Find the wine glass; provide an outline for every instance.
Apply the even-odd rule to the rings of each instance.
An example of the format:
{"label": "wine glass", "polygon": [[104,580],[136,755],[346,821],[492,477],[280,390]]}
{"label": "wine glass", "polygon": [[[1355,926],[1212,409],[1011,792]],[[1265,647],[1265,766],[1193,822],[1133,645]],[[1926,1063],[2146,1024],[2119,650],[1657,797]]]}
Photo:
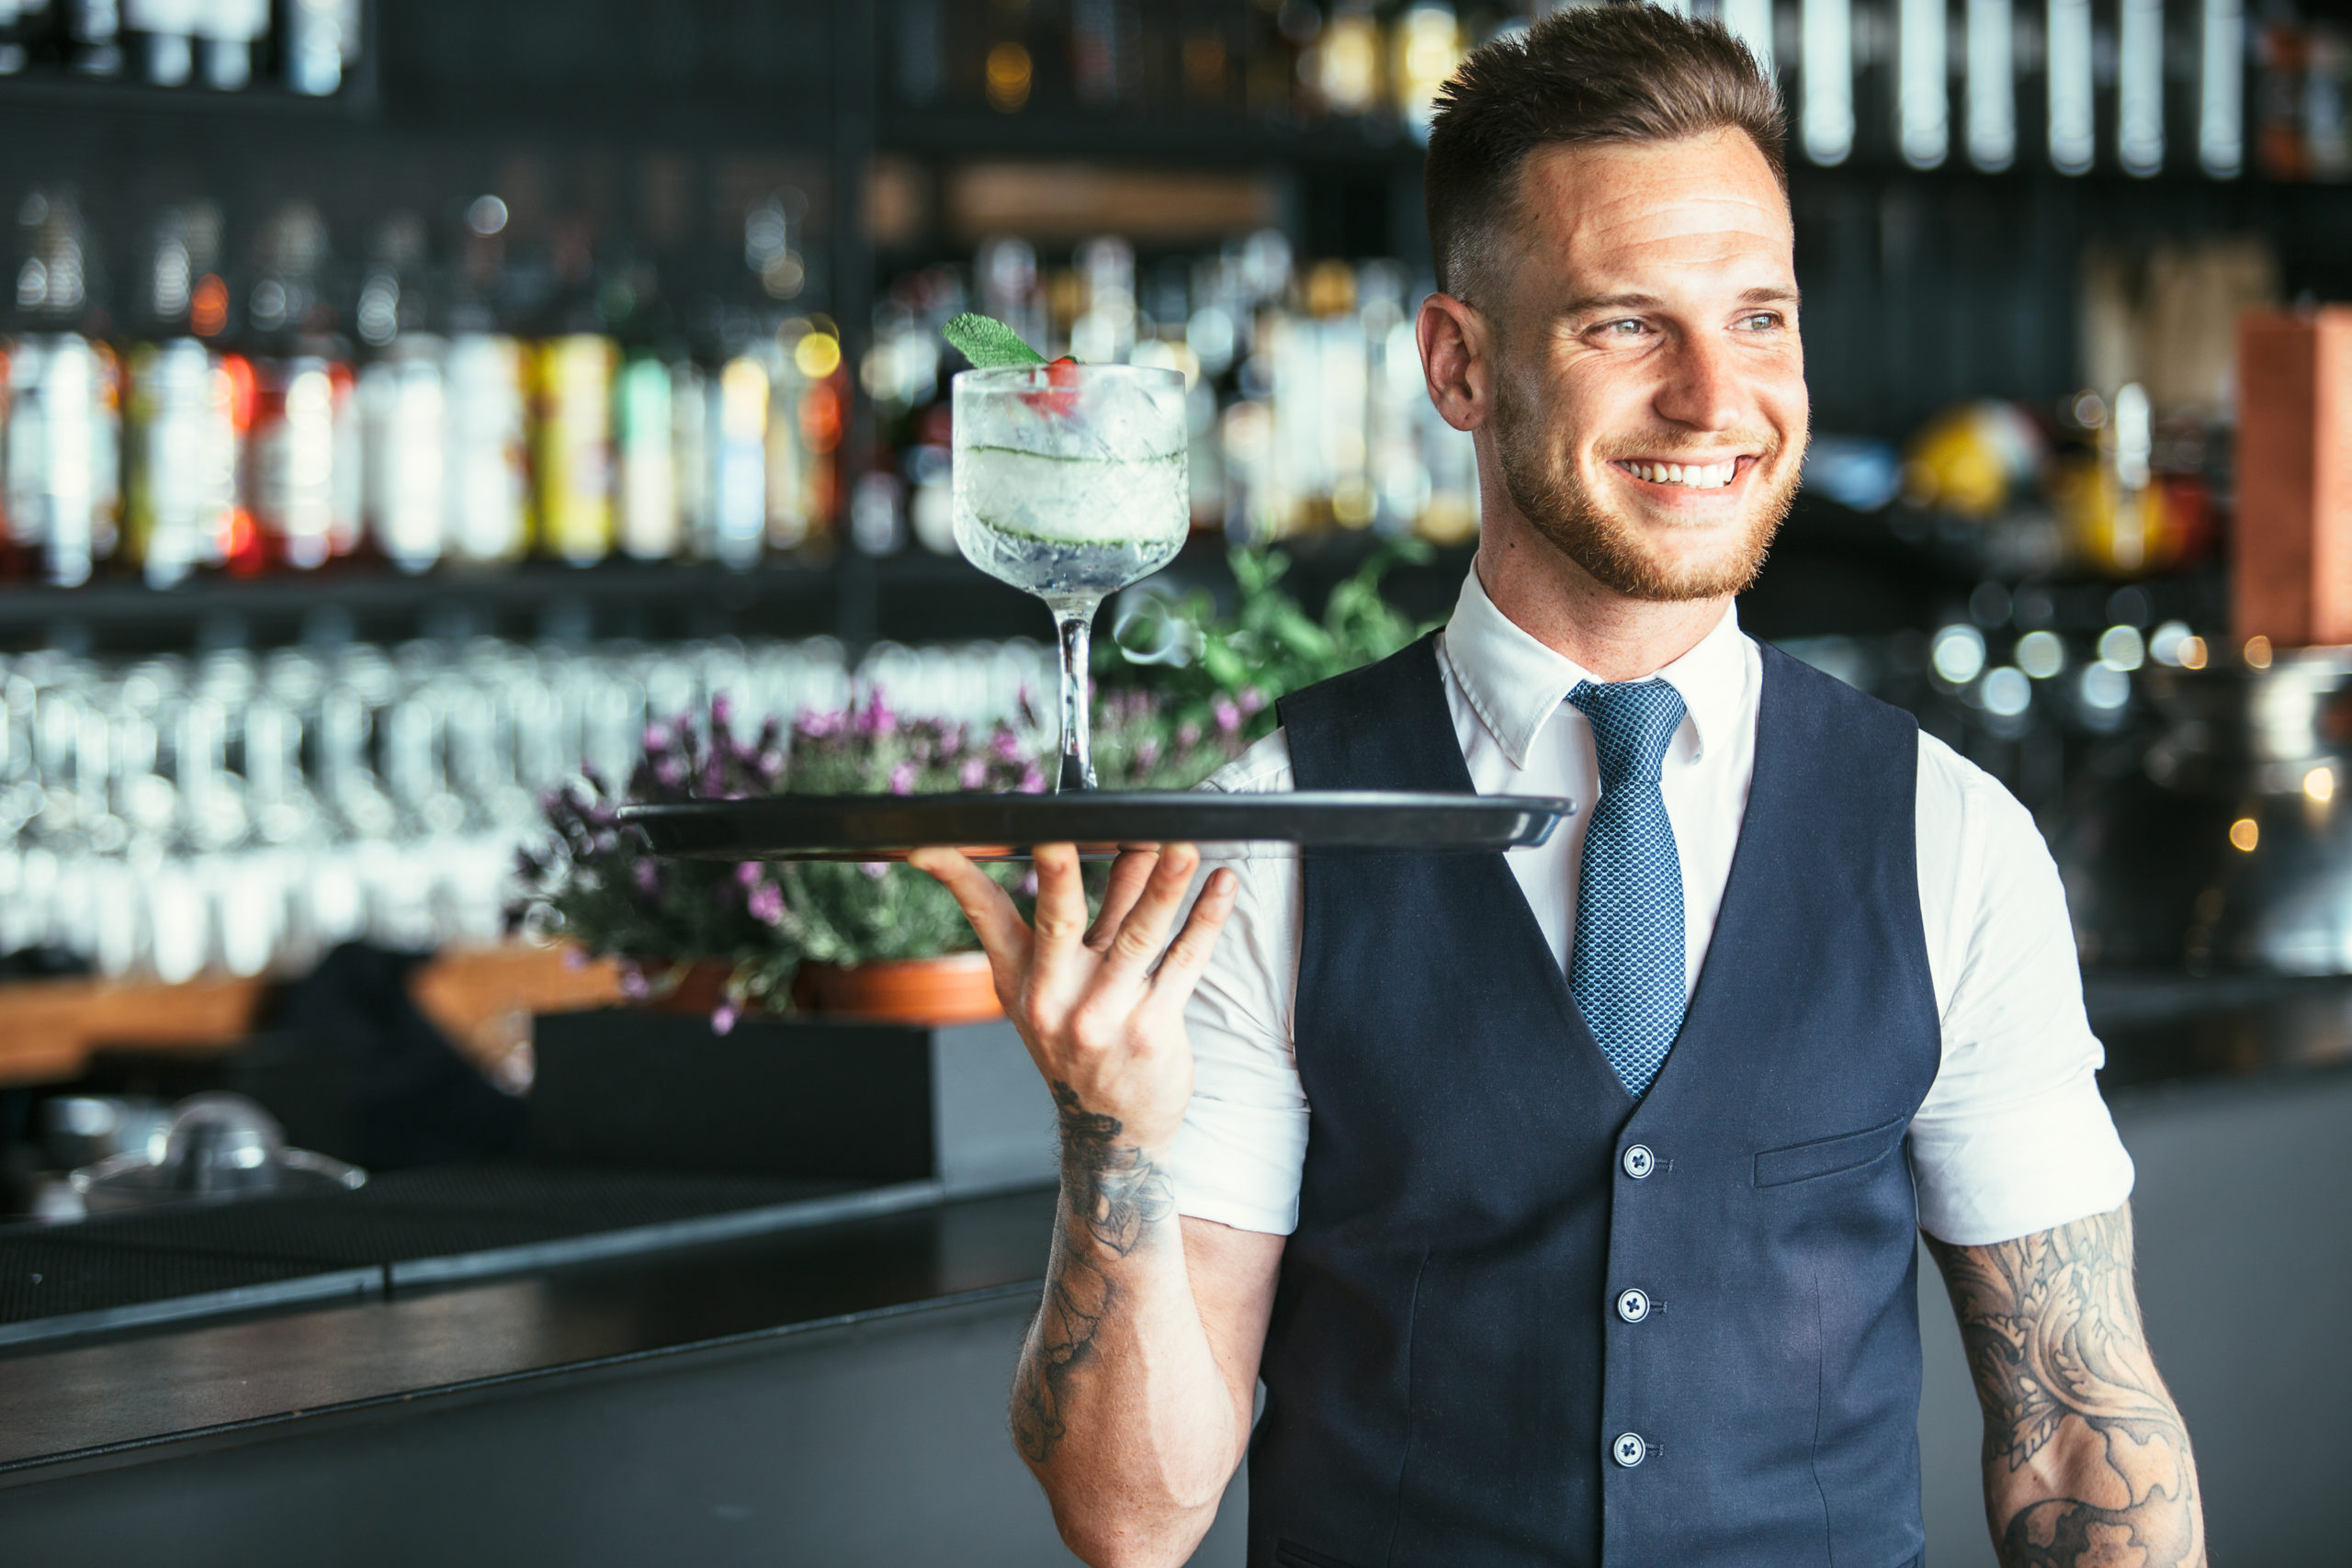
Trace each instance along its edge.
{"label": "wine glass", "polygon": [[953,383],[954,531],[961,553],[982,571],[1044,599],[1056,617],[1060,661],[1060,755],[1057,790],[1092,789],[1087,680],[1091,625],[1103,597],[1168,565],[1182,547],[1190,524],[1185,387],[1182,374],[1171,369],[1065,362],[967,370]]}

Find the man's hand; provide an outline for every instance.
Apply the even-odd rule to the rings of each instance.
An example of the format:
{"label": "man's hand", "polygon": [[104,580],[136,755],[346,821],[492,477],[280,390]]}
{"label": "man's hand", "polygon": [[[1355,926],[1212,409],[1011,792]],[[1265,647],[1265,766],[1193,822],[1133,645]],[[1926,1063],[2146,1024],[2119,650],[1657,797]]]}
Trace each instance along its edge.
{"label": "man's hand", "polygon": [[[1073,1114],[1111,1123],[1119,1143],[1151,1152],[1163,1151],[1182,1120],[1192,1092],[1192,1061],[1182,1014],[1233,903],[1235,878],[1228,869],[1214,873],[1172,946],[1167,937],[1200,863],[1193,845],[1125,852],[1114,863],[1101,911],[1090,926],[1077,850],[1067,844],[1037,847],[1034,861],[1038,880],[1035,929],[1023,921],[1005,891],[956,850],[931,848],[910,853],[908,863],[939,879],[955,896],[990,959],[998,996],[1062,1108],[1067,1136]],[[1081,1137],[1099,1135],[1101,1126],[1080,1123]]]}
{"label": "man's hand", "polygon": [[2075,1568],[2126,1561],[2151,1568],[2201,1568],[2206,1562],[2199,1493],[2188,1434],[2146,1347],[2132,1280],[2132,1240],[2129,1207],[2008,1242],[1956,1247],[1928,1237],[1958,1316],[1985,1423],[1984,1466],[1988,1522],[2004,1568]]}

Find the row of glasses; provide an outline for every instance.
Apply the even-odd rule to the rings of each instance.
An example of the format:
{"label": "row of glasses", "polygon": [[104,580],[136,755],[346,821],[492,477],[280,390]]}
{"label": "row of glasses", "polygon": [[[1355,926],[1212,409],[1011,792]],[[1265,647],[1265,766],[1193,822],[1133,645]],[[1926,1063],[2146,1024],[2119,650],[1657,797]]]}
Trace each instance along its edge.
{"label": "row of glasses", "polygon": [[337,942],[363,939],[413,950],[499,938],[517,847],[541,838],[544,793],[596,777],[616,788],[634,772],[649,722],[710,713],[713,697],[727,696],[737,738],[750,742],[764,724],[880,694],[898,711],[976,722],[1021,716],[1051,665],[1040,646],[1022,642],[920,649],[877,644],[854,669],[832,639],[540,646],[481,638],[97,660],[45,650],[0,660],[0,954],[45,949],[85,962],[102,974],[181,981],[204,974],[300,973]]}

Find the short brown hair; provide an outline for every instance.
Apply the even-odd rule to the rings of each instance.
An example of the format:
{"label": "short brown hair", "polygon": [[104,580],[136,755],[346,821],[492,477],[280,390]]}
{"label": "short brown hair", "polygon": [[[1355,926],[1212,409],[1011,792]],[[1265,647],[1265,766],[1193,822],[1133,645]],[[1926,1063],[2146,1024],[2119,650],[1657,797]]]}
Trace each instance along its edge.
{"label": "short brown hair", "polygon": [[1744,45],[1716,23],[1693,20],[1648,4],[1591,6],[1555,12],[1527,30],[1500,37],[1472,52],[1438,95],[1425,167],[1425,197],[1438,288],[1458,295],[1490,251],[1496,229],[1511,215],[1520,167],[1542,146],[1668,141],[1733,128],[1747,134],[1786,191],[1785,117],[1776,85]]}

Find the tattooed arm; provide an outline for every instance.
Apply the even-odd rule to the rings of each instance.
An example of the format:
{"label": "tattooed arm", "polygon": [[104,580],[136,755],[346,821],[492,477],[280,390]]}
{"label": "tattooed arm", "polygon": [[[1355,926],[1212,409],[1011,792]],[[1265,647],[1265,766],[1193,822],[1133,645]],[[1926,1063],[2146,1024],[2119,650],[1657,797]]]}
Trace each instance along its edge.
{"label": "tattooed arm", "polygon": [[999,887],[953,852],[922,851],[910,859],[954,891],[989,953],[999,992],[1059,1107],[1062,1192],[1044,1298],[1017,1371],[1011,1417],[1015,1444],[1044,1486],[1066,1543],[1096,1568],[1182,1563],[1200,1542],[1247,1445],[1257,1373],[1283,1239],[1179,1216],[1161,1162],[1192,1096],[1192,1059],[1182,1012],[1233,897],[1230,871],[1213,875],[1175,942],[1167,941],[1199,861],[1182,845],[1164,853],[1125,853],[1114,865],[1100,915],[1089,925],[1074,853],[1040,848],[1035,929],[1023,922]]}
{"label": "tattooed arm", "polygon": [[2206,1562],[2200,1497],[2187,1431],[2146,1346],[2133,1283],[2132,1228],[2129,1207],[2011,1241],[1981,1247],[1956,1247],[1928,1238],[1953,1303],[1984,1419],[1984,1468],[1988,1522],[2004,1568],[2081,1568],[2126,1562],[2150,1568],[2201,1568]]}

